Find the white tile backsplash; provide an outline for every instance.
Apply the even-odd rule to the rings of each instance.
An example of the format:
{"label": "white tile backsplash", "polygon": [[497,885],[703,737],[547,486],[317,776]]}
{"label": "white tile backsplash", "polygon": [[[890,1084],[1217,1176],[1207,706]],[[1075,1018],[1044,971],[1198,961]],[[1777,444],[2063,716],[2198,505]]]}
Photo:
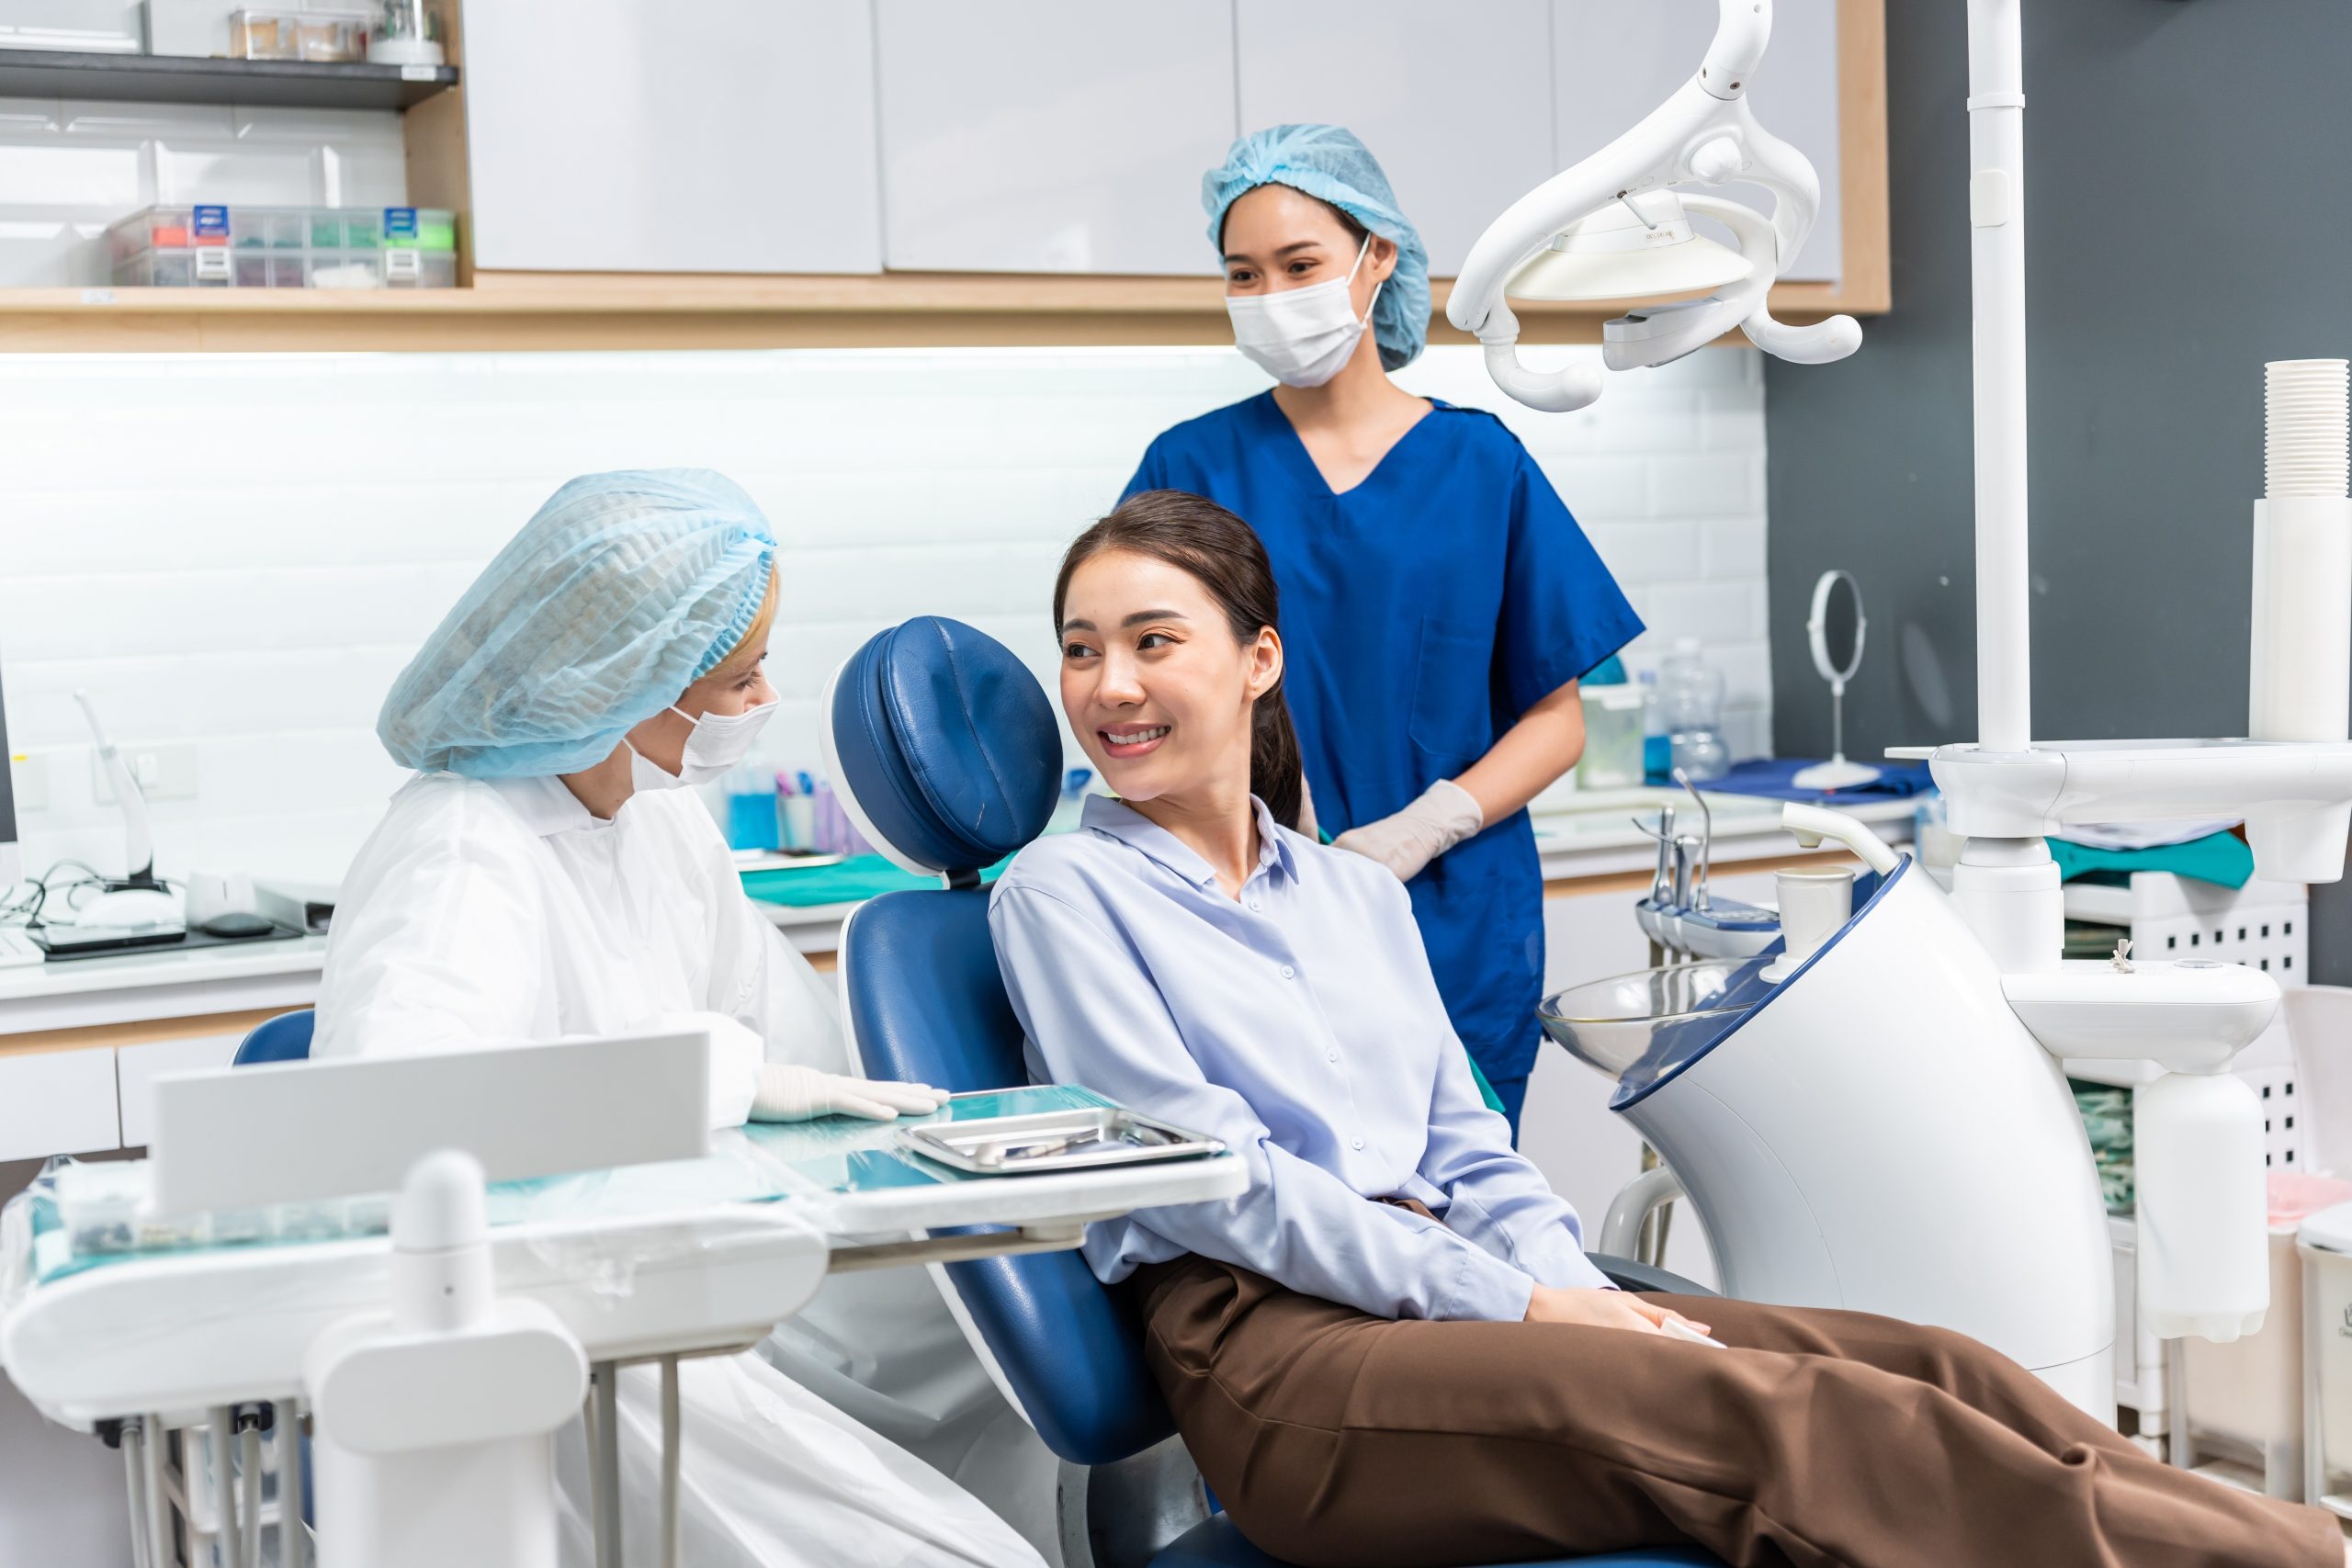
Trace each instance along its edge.
{"label": "white tile backsplash", "polygon": [[[764,762],[815,769],[818,694],[837,661],[876,629],[917,613],[952,614],[1004,640],[1051,681],[1046,597],[1062,545],[1114,501],[1150,438],[1168,424],[1260,389],[1264,379],[1227,349],[0,357],[0,666],[13,746],[45,758],[50,803],[20,824],[33,867],[73,855],[112,867],[121,855],[118,818],[93,799],[86,738],[71,694],[88,689],[119,741],[196,747],[199,797],[153,807],[163,868],[227,867],[315,879],[337,877],[401,778],[372,736],[376,711],[394,675],[484,563],[560,482],[588,469],[685,463],[726,471],[758,500],[784,540],[782,608],[769,664],[784,705],[761,746]],[[1592,410],[1549,417],[1506,403],[1487,380],[1475,348],[1436,348],[1399,377],[1411,389],[1497,411],[1533,452],[1651,625],[1628,659],[1645,669],[1679,636],[1700,637],[1730,679],[1726,728],[1742,755],[1769,745],[1770,695],[1764,652],[1763,386],[1752,350],[1713,350],[1612,386]]]}

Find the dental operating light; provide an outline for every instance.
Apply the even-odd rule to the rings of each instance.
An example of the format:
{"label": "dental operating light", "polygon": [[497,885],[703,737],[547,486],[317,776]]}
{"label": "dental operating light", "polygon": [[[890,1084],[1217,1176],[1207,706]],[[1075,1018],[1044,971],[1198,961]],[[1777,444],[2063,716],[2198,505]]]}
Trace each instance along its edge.
{"label": "dental operating light", "polygon": [[[1745,95],[1770,40],[1773,0],[1719,0],[1718,29],[1696,75],[1632,130],[1512,204],[1478,239],[1457,279],[1446,310],[1451,323],[1480,340],[1491,377],[1513,399],[1541,411],[1565,412],[1589,405],[1601,392],[1602,374],[1587,363],[1543,373],[1519,364],[1519,323],[1505,297],[1572,299],[1655,298],[1713,288],[1704,299],[1645,307],[1605,324],[1603,363],[1615,371],[1665,365],[1738,327],[1759,348],[1793,362],[1827,363],[1850,355],[1860,344],[1860,326],[1849,315],[1798,328],[1773,320],[1765,303],[1769,289],[1810,234],[1819,209],[1819,178],[1804,155],[1758,125]],[[1725,197],[1681,189],[1735,180],[1753,182],[1776,197],[1770,216]],[[1690,231],[1689,214],[1713,219],[1733,232],[1736,253]]]}
{"label": "dental operating light", "polygon": [[1749,278],[1755,268],[1746,257],[1695,231],[1680,201],[1669,192],[1658,191],[1630,197],[1569,225],[1513,274],[1504,292],[1509,296],[1555,301],[1596,301],[1714,289]]}

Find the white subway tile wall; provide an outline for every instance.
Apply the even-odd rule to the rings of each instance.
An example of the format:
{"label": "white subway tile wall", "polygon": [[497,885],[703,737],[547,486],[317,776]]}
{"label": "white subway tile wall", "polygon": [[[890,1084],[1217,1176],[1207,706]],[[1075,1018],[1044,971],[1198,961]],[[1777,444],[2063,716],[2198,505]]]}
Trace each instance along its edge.
{"label": "white subway tile wall", "polygon": [[392,111],[232,107],[0,98],[0,287],[107,286],[112,266],[102,238],[108,224],[147,207],[165,203],[232,203],[373,207],[405,204],[406,171],[401,117]]}
{"label": "white subway tile wall", "polygon": [[[35,870],[71,855],[113,870],[122,854],[119,818],[98,800],[75,689],[86,689],[125,750],[184,748],[196,761],[195,798],[158,800],[153,811],[161,867],[336,879],[401,779],[372,733],[390,680],[486,561],[558,484],[578,472],[632,466],[700,465],[728,473],[756,497],[785,541],[781,608],[769,666],[785,705],[762,742],[763,762],[817,768],[816,703],[826,675],[866,635],[913,614],[955,615],[1007,641],[1051,683],[1048,585],[1065,542],[1114,502],[1151,435],[1170,423],[1261,389],[1264,379],[1228,349],[481,355],[0,356],[0,673],[17,768],[26,860]],[[1628,660],[1646,668],[1679,636],[1699,637],[1729,678],[1728,730],[1736,755],[1763,754],[1770,733],[1764,649],[1763,385],[1753,351],[1710,350],[1658,372],[1616,378],[1598,406],[1572,416],[1538,415],[1503,403],[1469,348],[1433,349],[1399,378],[1415,390],[1498,410],[1533,451],[1651,626]]]}

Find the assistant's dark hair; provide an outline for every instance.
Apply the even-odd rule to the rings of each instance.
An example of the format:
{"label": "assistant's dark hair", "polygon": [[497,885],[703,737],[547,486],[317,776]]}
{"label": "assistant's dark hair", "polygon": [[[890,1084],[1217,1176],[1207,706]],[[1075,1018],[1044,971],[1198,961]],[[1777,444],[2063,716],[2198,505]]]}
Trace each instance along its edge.
{"label": "assistant's dark hair", "polygon": [[[1123,551],[1158,559],[1189,573],[1204,586],[1224,614],[1236,641],[1248,644],[1265,627],[1279,627],[1278,591],[1263,545],[1247,522],[1215,502],[1189,492],[1163,489],[1133,495],[1079,536],[1065,554],[1055,582],[1052,620],[1058,632],[1069,583],[1077,568],[1098,555]],[[1302,807],[1302,758],[1279,675],[1273,686],[1257,699],[1252,715],[1250,787],[1282,826],[1297,829]]]}

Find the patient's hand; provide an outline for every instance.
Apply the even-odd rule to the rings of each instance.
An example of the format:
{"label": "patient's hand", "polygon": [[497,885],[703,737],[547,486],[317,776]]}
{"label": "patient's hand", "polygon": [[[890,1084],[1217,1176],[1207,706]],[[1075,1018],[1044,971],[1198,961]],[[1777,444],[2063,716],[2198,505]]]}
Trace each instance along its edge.
{"label": "patient's hand", "polygon": [[1524,1320],[1531,1323],[1561,1323],[1615,1328],[1647,1334],[1662,1333],[1661,1325],[1669,1319],[1684,1323],[1702,1333],[1709,1333],[1709,1326],[1625,1292],[1599,1289],[1546,1287],[1539,1284],[1533,1290]]}

